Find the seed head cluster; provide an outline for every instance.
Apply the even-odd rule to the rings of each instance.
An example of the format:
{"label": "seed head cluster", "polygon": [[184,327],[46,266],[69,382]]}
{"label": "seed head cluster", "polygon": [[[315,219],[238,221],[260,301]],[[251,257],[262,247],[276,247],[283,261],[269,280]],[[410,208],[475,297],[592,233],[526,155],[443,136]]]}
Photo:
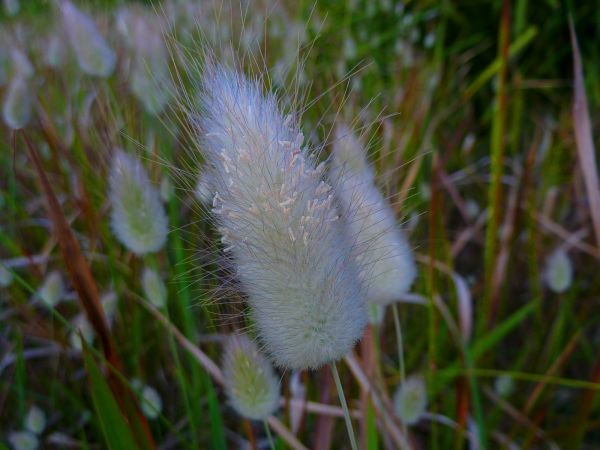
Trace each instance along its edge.
{"label": "seed head cluster", "polygon": [[252,319],[257,328],[260,339],[277,365],[291,369],[315,368],[344,356],[361,336],[367,317],[363,296],[363,290],[352,254],[352,246],[335,205],[333,189],[323,179],[323,165],[317,165],[304,144],[297,120],[292,116],[283,117],[276,99],[272,94],[263,95],[258,83],[223,67],[210,67],[204,72],[201,113],[196,117],[202,149],[206,154],[211,185],[214,189],[213,211],[217,219],[225,250],[229,254],[249,301]]}
{"label": "seed head cluster", "polygon": [[278,406],[279,398],[279,382],[271,365],[265,356],[261,354],[256,344],[244,335],[233,335],[228,339],[225,350],[223,364],[224,379],[228,398],[230,403],[237,413],[244,417],[254,420],[263,420],[275,412]]}
{"label": "seed head cluster", "polygon": [[397,301],[400,295],[408,291],[416,275],[416,270],[410,247],[404,235],[397,225],[392,209],[375,185],[375,173],[368,163],[364,146],[346,126],[340,124],[336,129],[332,163],[329,174],[336,191],[336,197],[340,204],[342,213],[346,218],[345,222],[356,245],[355,252],[361,271],[361,278],[367,287],[366,298],[368,302],[381,305]]}

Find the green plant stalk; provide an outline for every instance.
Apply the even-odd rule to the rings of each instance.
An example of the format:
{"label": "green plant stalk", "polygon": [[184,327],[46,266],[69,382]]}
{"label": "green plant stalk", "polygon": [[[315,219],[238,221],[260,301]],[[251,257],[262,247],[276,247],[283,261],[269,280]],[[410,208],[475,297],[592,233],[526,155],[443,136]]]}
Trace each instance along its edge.
{"label": "green plant stalk", "polygon": [[349,438],[352,450],[358,450],[358,447],[349,411],[348,407],[344,393],[343,388],[335,362],[332,362],[331,365],[332,372],[334,379],[340,402],[342,408],[344,413],[344,417]]}
{"label": "green plant stalk", "polygon": [[507,94],[507,76],[509,52],[510,26],[510,4],[509,0],[504,0],[499,35],[499,58],[500,64],[498,76],[498,88],[494,104],[494,115],[492,124],[491,145],[491,181],[488,191],[489,212],[485,238],[484,261],[485,290],[482,310],[483,314],[478,323],[478,331],[482,331],[492,320],[496,307],[492,286],[497,246],[497,236],[501,218],[501,180],[503,173],[506,122]]}
{"label": "green plant stalk", "polygon": [[[392,305],[394,324],[397,343],[398,358],[399,364],[400,382],[401,386],[405,382],[406,378],[404,357],[403,344],[403,340],[401,326],[400,322],[398,309],[398,305],[396,303]],[[403,434],[407,436],[407,429],[406,425],[403,420],[401,424]]]}

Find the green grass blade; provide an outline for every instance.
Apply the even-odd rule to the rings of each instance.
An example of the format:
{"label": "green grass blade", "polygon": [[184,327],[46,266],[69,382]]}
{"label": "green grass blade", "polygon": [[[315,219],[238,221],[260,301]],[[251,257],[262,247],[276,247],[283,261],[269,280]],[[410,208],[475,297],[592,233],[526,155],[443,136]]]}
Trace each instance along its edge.
{"label": "green grass blade", "polygon": [[112,450],[136,450],[138,447],[113,395],[99,368],[84,342],[83,356],[89,380],[91,394],[97,416],[108,448]]}

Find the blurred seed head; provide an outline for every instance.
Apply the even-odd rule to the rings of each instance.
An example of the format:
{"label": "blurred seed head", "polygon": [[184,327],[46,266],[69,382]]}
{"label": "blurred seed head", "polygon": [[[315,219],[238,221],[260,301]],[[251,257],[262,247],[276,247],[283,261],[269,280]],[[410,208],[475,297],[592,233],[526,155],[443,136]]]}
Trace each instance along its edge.
{"label": "blurred seed head", "polygon": [[167,289],[160,275],[154,270],[149,268],[145,268],[142,275],[142,284],[145,295],[148,301],[158,308],[162,308],[166,304],[167,296]]}
{"label": "blurred seed head", "polygon": [[235,335],[228,339],[225,348],[223,363],[223,371],[227,396],[232,407],[243,417],[254,420],[263,420],[275,412],[278,407],[279,399],[279,382],[270,363],[253,342],[244,335]]}
{"label": "blurred seed head", "polygon": [[15,77],[10,81],[3,103],[3,119],[7,126],[13,129],[20,129],[25,127],[31,119],[33,104],[33,98],[30,84],[22,77]]}
{"label": "blurred seed head", "polygon": [[167,218],[157,189],[151,184],[146,170],[136,158],[117,149],[114,153],[110,175],[110,197],[112,204],[112,227],[118,239],[131,251],[139,255],[157,251],[162,248],[165,242],[168,229]]}
{"label": "blurred seed head", "polygon": [[102,294],[100,299],[101,305],[108,322],[111,324],[117,309],[119,297],[117,295],[114,291],[109,291]]}
{"label": "blurred seed head", "polygon": [[399,418],[408,425],[412,425],[418,422],[422,415],[426,412],[427,402],[427,394],[425,382],[422,376],[418,375],[414,375],[407,378],[404,383],[399,385],[394,395],[393,401],[395,410]]}
{"label": "blurred seed head", "polygon": [[548,257],[544,274],[544,278],[547,285],[550,290],[556,293],[562,293],[569,289],[573,280],[573,266],[567,253],[564,249],[559,247]]}
{"label": "blurred seed head", "polygon": [[162,400],[158,392],[152,387],[143,383],[138,379],[133,379],[130,384],[139,401],[140,408],[145,417],[152,420],[157,418],[161,414],[163,406]]}
{"label": "blurred seed head", "polygon": [[138,17],[132,22],[133,28],[132,44],[134,53],[130,76],[130,86],[134,94],[142,104],[146,111],[151,114],[158,114],[162,112],[170,99],[173,90],[169,68],[169,55],[161,28],[160,23],[154,15],[143,15]]}
{"label": "blurred seed head", "polygon": [[65,59],[65,53],[64,49],[65,43],[63,37],[58,30],[54,30],[48,37],[45,43],[44,57],[44,61],[46,65],[55,69],[60,67],[63,63]]}
{"label": "blurred seed head", "polygon": [[394,213],[375,185],[375,175],[367,160],[364,146],[345,125],[337,125],[330,176],[350,233],[356,245],[356,257],[361,269],[361,277],[367,286],[366,298],[368,302],[384,305],[398,300],[399,296],[408,291],[416,275],[416,269],[411,250],[405,237],[397,225]]}
{"label": "blurred seed head", "polygon": [[58,271],[53,271],[47,275],[38,291],[38,295],[44,305],[51,307],[56,306],[62,299],[65,293],[65,289],[62,276]]}
{"label": "blurred seed head", "polygon": [[13,279],[13,275],[11,271],[1,263],[0,264],[0,287],[7,287],[11,284]]}
{"label": "blurred seed head", "polygon": [[24,424],[24,428],[29,431],[37,435],[41,434],[44,430],[46,426],[46,416],[44,412],[37,406],[33,405],[29,410],[25,418]]}
{"label": "blurred seed head", "polygon": [[16,15],[17,15],[20,10],[20,5],[19,0],[3,0],[4,8],[5,13],[9,16],[12,17]]}
{"label": "blurred seed head", "polygon": [[283,118],[274,95],[264,96],[257,82],[225,68],[212,66],[205,70],[202,88],[202,115],[192,115],[191,120],[198,124],[202,150],[206,151],[211,183],[214,188],[213,211],[218,221],[223,243],[249,300],[253,322],[257,327],[260,340],[277,365],[291,369],[315,368],[343,357],[362,335],[367,315],[363,297],[363,289],[352,254],[352,243],[346,234],[335,206],[332,188],[322,180],[322,166],[316,167],[313,157],[303,145],[303,136],[294,117]]}
{"label": "blurred seed head", "polygon": [[515,386],[513,378],[509,375],[501,375],[495,379],[494,387],[497,393],[502,397],[509,397],[514,391]]}
{"label": "blurred seed head", "polygon": [[61,14],[71,47],[75,54],[80,67],[86,74],[102,77],[108,77],[114,70],[116,63],[116,55],[100,32],[93,19],[87,14],[81,11],[77,8],[68,0],[63,0],[60,4]]}
{"label": "blurred seed head", "polygon": [[29,431],[18,431],[9,433],[8,440],[13,449],[14,450],[36,450],[39,445],[39,441],[37,436],[33,433]]}

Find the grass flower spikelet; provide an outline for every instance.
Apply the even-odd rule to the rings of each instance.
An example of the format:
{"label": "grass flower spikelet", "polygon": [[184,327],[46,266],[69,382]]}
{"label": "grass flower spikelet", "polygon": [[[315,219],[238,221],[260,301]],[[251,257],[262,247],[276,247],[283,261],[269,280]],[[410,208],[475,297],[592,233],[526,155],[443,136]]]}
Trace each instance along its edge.
{"label": "grass flower spikelet", "polygon": [[401,420],[408,425],[412,425],[418,422],[419,420],[426,411],[427,403],[427,392],[424,378],[419,375],[414,375],[407,378],[403,383],[399,385],[393,399],[396,412]]}
{"label": "grass flower spikelet", "polygon": [[63,20],[70,44],[76,56],[78,64],[83,71],[88,74],[100,77],[108,77],[114,70],[116,63],[116,55],[98,29],[92,17],[84,13],[77,8],[69,1],[65,0],[60,5]]}
{"label": "grass flower spikelet", "polygon": [[367,302],[384,305],[397,301],[400,295],[407,292],[415,277],[416,270],[409,245],[404,235],[398,227],[392,209],[375,185],[375,173],[368,163],[363,145],[345,125],[338,125],[336,129],[336,137],[333,149],[333,157],[329,175],[336,190],[336,196],[345,217],[349,232],[356,242],[357,259],[361,269],[361,277],[367,285]]}
{"label": "grass flower spikelet", "polygon": [[110,176],[110,197],[112,204],[112,227],[118,239],[130,250],[139,255],[157,251],[164,246],[168,229],[168,223],[158,190],[152,185],[145,169],[137,159],[118,150],[114,153]]}
{"label": "grass flower spikelet", "polygon": [[223,362],[223,370],[227,395],[231,405],[241,416],[254,420],[263,420],[275,412],[279,403],[279,381],[269,361],[259,350],[255,343],[244,335],[234,335],[228,339],[225,349],[225,354]]}
{"label": "grass flower spikelet", "polygon": [[258,84],[228,69],[211,67],[204,73],[202,113],[198,122],[202,147],[206,153],[214,195],[213,210],[219,223],[223,242],[249,300],[253,320],[256,325],[260,339],[277,365],[291,369],[315,368],[343,357],[360,337],[366,321],[366,310],[356,268],[351,255],[351,244],[346,235],[333,201],[333,190],[323,181],[321,166],[317,167],[307,149],[303,147],[303,137],[296,120],[291,115],[284,119],[274,95],[263,95]]}

